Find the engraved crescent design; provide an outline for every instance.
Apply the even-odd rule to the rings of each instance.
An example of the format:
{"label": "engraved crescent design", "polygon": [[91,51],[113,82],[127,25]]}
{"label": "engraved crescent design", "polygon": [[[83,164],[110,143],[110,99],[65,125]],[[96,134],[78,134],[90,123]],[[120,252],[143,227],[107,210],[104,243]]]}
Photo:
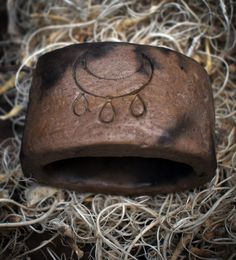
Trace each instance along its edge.
{"label": "engraved crescent design", "polygon": [[137,66],[132,70],[119,73],[121,74],[116,73],[116,74],[108,77],[97,75],[96,72],[92,71],[87,62],[89,58],[89,51],[86,52],[78,57],[77,57],[73,65],[73,77],[76,84],[82,92],[96,97],[105,98],[110,98],[112,99],[136,94],[142,90],[149,82],[152,76],[153,70],[151,62],[145,54],[141,53],[137,53],[136,55],[139,55],[139,62]]}

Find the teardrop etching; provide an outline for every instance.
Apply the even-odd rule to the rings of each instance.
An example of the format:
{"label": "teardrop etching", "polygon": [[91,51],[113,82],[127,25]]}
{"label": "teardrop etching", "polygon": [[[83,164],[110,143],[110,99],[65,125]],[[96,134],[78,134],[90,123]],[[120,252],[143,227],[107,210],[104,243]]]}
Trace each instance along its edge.
{"label": "teardrop etching", "polygon": [[110,123],[114,121],[115,115],[115,109],[113,105],[111,100],[108,101],[107,100],[101,109],[99,113],[99,120],[104,123]]}
{"label": "teardrop etching", "polygon": [[[76,115],[81,116],[87,111],[89,111],[88,106],[98,107],[98,102],[92,102],[98,99],[103,102],[101,107],[99,105],[98,120],[103,123],[110,123],[114,121],[117,112],[115,109],[114,104],[116,104],[114,100],[121,99],[130,96],[131,100],[129,107],[129,114],[136,118],[141,117],[147,110],[146,105],[140,94],[149,84],[152,78],[153,68],[152,59],[140,50],[133,46],[112,44],[108,43],[103,45],[94,45],[94,47],[88,48],[77,57],[74,62],[72,68],[72,74],[76,85],[81,93],[73,103],[73,110]],[[87,97],[91,97],[92,95],[91,104],[88,103]]]}
{"label": "teardrop etching", "polygon": [[146,106],[143,100],[139,94],[137,94],[132,101],[130,107],[131,114],[135,117],[139,117],[143,115],[146,111]]}
{"label": "teardrop etching", "polygon": [[82,116],[85,112],[90,111],[89,108],[88,100],[87,99],[84,94],[85,93],[80,93],[76,99],[74,100],[73,105],[73,110],[74,114],[76,114],[78,116]]}

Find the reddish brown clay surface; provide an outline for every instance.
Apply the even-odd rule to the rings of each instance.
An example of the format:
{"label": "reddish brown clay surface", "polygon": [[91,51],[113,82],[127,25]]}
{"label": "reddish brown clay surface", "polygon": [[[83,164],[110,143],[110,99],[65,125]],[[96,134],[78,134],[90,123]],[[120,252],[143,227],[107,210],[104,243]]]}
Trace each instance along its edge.
{"label": "reddish brown clay surface", "polygon": [[214,109],[212,93],[208,75],[198,63],[179,53],[168,49],[134,44],[106,42],[102,43],[88,43],[69,46],[46,54],[40,57],[34,73],[22,146],[21,155],[22,168],[25,174],[33,177],[42,183],[84,192],[123,194],[154,194],[160,192],[171,192],[199,186],[210,180],[216,169],[214,138]]}

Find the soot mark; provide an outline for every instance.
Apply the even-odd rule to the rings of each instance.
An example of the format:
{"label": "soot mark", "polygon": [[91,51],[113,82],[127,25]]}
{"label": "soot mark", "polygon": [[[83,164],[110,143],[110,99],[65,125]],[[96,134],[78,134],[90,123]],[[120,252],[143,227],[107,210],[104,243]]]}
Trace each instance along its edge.
{"label": "soot mark", "polygon": [[149,65],[148,64],[144,64],[143,67],[142,65],[138,72],[139,73],[149,76],[150,72],[149,71],[149,66],[148,68]]}
{"label": "soot mark", "polygon": [[45,56],[41,57],[38,63],[37,70],[38,75],[41,77],[41,86],[45,89],[49,89],[55,85],[58,80],[60,80],[64,73],[68,65],[67,63],[59,59],[59,58],[56,54],[55,56],[50,53]]}
{"label": "soot mark", "polygon": [[74,61],[75,57],[77,57],[86,51],[86,50],[90,49],[93,51],[91,56],[96,59],[103,56],[107,54],[111,51],[116,47],[118,43],[112,43],[106,42],[108,43],[96,43],[90,44],[92,43],[76,44],[72,45],[47,53],[41,56],[38,61],[36,71],[36,76],[41,78],[41,83],[42,95],[40,95],[40,99],[41,97],[46,94],[45,90],[49,90],[56,86],[57,82],[60,81],[68,67],[72,65]]}
{"label": "soot mark", "polygon": [[89,49],[89,54],[90,58],[94,59],[98,59],[107,55],[114,50],[114,48],[119,44],[117,43],[113,43],[109,42],[103,43],[104,42],[100,42],[98,43],[94,43]]}
{"label": "soot mark", "polygon": [[84,51],[87,45],[83,44],[76,44],[70,46],[53,51],[45,54],[39,58],[37,65],[36,72],[36,76],[41,78],[41,88],[44,90],[48,90],[54,87],[58,81],[62,78],[68,66],[70,66],[74,59],[75,55],[79,55],[79,52]]}
{"label": "soot mark", "polygon": [[161,51],[164,55],[168,55],[172,52],[174,52],[172,50],[167,48],[159,47],[160,53]]}
{"label": "soot mark", "polygon": [[165,131],[162,136],[158,139],[158,144],[163,145],[167,145],[172,143],[188,129],[192,124],[193,123],[189,116],[188,117],[185,113],[178,121],[176,125],[166,130]]}
{"label": "soot mark", "polygon": [[[151,70],[155,69],[154,68],[153,62],[152,61],[149,57],[142,55],[135,50],[137,63],[141,63],[142,65],[138,71],[138,73],[139,73],[149,76],[150,74],[150,64],[151,66]],[[148,62],[147,60],[148,58]]]}
{"label": "soot mark", "polygon": [[176,52],[175,52],[178,59],[178,61],[180,69],[186,72],[188,71],[188,61],[186,57],[180,53]]}
{"label": "soot mark", "polygon": [[158,70],[161,70],[163,67],[162,66],[155,58],[151,57],[150,58],[151,62],[153,67]]}
{"label": "soot mark", "polygon": [[[161,64],[159,63],[157,59],[153,57],[147,49],[148,47],[144,45],[145,46],[136,46],[135,48],[135,52],[140,55],[141,53],[143,54],[150,60],[152,68],[154,69],[161,70],[163,68]],[[145,73],[145,69],[144,68],[139,71]]]}
{"label": "soot mark", "polygon": [[60,80],[64,73],[67,67],[65,64],[56,65],[54,64],[50,64],[48,68],[48,70],[44,70],[41,74],[43,84],[41,84],[45,87],[50,88],[55,85],[58,80]]}

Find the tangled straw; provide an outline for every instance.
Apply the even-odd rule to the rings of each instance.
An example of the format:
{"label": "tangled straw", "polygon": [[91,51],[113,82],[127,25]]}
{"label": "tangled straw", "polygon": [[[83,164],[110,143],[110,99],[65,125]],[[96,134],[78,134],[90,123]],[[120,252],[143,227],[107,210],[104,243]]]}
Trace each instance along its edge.
{"label": "tangled straw", "polygon": [[[3,48],[4,54],[0,61],[1,67],[13,63],[20,66],[17,72],[0,73],[0,94],[5,103],[11,108],[7,111],[0,106],[0,123],[7,119],[11,120],[14,137],[3,140],[0,144],[0,259],[25,259],[33,253],[43,249],[50,259],[70,259],[63,252],[60,256],[50,245],[59,237],[72,249],[71,259],[81,258],[84,253],[84,245],[89,244],[91,248],[90,259],[144,259],[184,259],[228,259],[232,260],[236,258],[236,127],[236,88],[235,77],[236,67],[235,48],[236,44],[234,12],[235,4],[232,0],[204,1],[173,1],[169,0],[159,1],[110,0],[98,1],[61,0],[57,1],[8,0],[9,38],[0,43]],[[218,168],[215,176],[212,181],[203,187],[189,191],[164,195],[131,197],[114,196],[97,194],[84,194],[35,185],[32,179],[26,179],[22,174],[19,162],[19,153],[28,97],[32,76],[29,67],[34,68],[39,56],[49,51],[74,43],[89,42],[93,41],[121,41],[158,46],[166,46],[192,57],[206,68],[211,79],[215,98],[216,116],[216,133]],[[35,234],[49,234],[49,238],[43,241],[37,246],[30,248],[27,241]]]}

